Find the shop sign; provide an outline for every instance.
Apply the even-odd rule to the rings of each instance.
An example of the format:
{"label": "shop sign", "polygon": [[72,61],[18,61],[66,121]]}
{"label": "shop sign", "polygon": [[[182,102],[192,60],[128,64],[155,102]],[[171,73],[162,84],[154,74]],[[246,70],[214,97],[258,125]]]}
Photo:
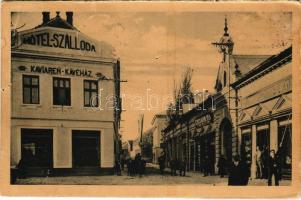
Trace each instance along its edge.
{"label": "shop sign", "polygon": [[48,74],[53,75],[72,76],[89,77],[93,77],[93,73],[91,70],[75,68],[73,67],[63,67],[65,68],[60,67],[56,67],[39,65],[31,65],[29,69],[30,70],[27,70],[27,67],[25,66],[20,66],[18,67],[20,71],[27,71],[31,72],[32,73]]}
{"label": "shop sign", "polygon": [[23,35],[22,39],[22,43],[24,44],[31,45],[48,47],[55,48],[69,49],[74,50],[92,52],[96,52],[96,50],[95,45],[85,40],[81,39],[80,39],[76,36],[68,34],[58,33],[53,33],[45,32],[43,33],[33,33],[29,35]]}
{"label": "shop sign", "polygon": [[201,127],[212,123],[213,119],[213,118],[211,114],[207,114],[203,116],[202,116],[199,118],[195,119],[195,123],[196,127]]}

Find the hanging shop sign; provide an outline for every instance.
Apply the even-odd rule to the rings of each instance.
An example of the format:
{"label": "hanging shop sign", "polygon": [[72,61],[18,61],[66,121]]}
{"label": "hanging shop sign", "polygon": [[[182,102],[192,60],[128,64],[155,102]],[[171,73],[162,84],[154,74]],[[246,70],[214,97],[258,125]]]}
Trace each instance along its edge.
{"label": "hanging shop sign", "polygon": [[96,52],[96,50],[95,45],[90,42],[73,35],[69,34],[57,33],[41,32],[43,33],[34,33],[27,35],[23,35],[22,38],[22,44],[23,44],[48,47],[55,48],[69,49],[74,50],[92,52]]}
{"label": "hanging shop sign", "polygon": [[195,126],[198,127],[202,127],[206,125],[211,124],[213,120],[213,118],[212,114],[209,113],[209,114],[204,115],[196,119],[195,120]]}

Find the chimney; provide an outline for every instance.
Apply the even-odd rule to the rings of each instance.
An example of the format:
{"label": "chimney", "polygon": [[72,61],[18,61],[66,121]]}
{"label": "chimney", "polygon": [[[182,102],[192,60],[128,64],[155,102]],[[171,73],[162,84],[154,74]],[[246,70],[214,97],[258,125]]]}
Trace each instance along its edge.
{"label": "chimney", "polygon": [[66,12],[66,20],[69,24],[73,26],[73,12]]}
{"label": "chimney", "polygon": [[45,24],[50,21],[50,12],[42,12],[43,18],[43,24]]}

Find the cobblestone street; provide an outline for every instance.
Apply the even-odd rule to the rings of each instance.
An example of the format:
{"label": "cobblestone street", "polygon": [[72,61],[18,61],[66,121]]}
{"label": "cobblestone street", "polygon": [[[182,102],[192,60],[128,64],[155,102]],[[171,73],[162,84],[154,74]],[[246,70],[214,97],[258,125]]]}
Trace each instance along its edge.
{"label": "cobblestone street", "polygon": [[[122,171],[122,176],[111,175],[113,176],[78,176],[56,177],[35,177],[23,179],[18,179],[16,184],[31,184],[54,185],[60,184],[65,185],[77,184],[86,185],[167,185],[190,184],[196,184],[205,185],[220,186],[227,185],[227,178],[221,178],[217,175],[213,176],[208,176],[204,177],[203,174],[194,172],[188,172],[185,177],[179,176],[171,176],[168,170],[164,170],[166,171],[165,175],[161,175],[158,170],[156,166],[148,164],[146,174],[141,177],[137,175],[132,177],[126,175],[126,171]],[[250,180],[249,185],[267,186],[267,180],[257,180]],[[290,185],[290,181],[284,180],[280,182],[280,185]]]}

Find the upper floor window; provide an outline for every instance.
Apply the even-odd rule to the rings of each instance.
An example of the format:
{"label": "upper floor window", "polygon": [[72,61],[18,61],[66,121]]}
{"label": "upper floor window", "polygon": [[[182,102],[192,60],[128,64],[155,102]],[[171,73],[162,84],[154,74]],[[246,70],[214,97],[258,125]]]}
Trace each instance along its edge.
{"label": "upper floor window", "polygon": [[27,75],[23,75],[23,103],[26,104],[39,104],[39,76]]}
{"label": "upper floor window", "polygon": [[70,106],[71,104],[71,88],[70,79],[68,78],[53,78],[53,104],[56,105],[61,105]]}
{"label": "upper floor window", "polygon": [[84,80],[84,106],[87,107],[98,107],[99,102],[98,101],[98,81],[90,80]]}

